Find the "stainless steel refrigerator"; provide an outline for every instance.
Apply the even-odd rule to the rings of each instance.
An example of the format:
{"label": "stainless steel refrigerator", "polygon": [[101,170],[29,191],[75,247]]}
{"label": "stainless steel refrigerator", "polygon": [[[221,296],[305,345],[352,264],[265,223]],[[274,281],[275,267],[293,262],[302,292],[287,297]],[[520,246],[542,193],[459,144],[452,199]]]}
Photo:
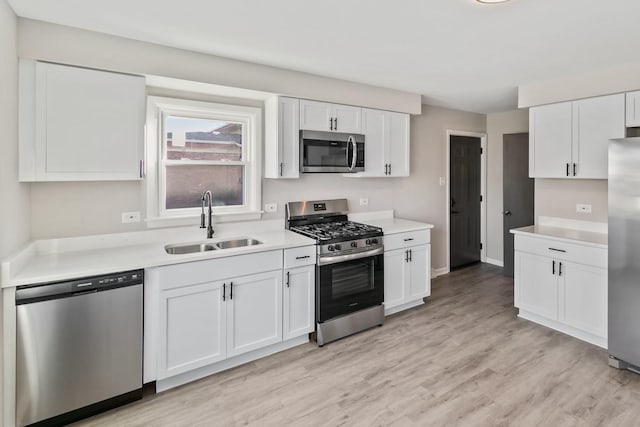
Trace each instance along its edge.
{"label": "stainless steel refrigerator", "polygon": [[610,365],[622,369],[640,370],[640,138],[626,138],[609,141],[609,168],[608,195],[609,201],[608,242],[608,345]]}

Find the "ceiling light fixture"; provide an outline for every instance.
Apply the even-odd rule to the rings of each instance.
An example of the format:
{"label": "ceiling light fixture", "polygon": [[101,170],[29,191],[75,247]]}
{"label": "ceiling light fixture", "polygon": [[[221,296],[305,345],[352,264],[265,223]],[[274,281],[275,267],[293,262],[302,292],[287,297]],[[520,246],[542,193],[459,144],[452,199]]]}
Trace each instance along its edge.
{"label": "ceiling light fixture", "polygon": [[476,0],[477,2],[482,3],[489,4],[500,3],[505,2],[510,0]]}

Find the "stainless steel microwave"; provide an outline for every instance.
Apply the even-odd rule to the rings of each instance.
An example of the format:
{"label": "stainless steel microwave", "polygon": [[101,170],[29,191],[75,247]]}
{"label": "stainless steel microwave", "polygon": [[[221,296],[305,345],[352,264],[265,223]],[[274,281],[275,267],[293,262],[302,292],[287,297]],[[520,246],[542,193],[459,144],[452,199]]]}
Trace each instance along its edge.
{"label": "stainless steel microwave", "polygon": [[300,130],[300,171],[304,173],[352,173],[365,171],[365,137],[361,134]]}

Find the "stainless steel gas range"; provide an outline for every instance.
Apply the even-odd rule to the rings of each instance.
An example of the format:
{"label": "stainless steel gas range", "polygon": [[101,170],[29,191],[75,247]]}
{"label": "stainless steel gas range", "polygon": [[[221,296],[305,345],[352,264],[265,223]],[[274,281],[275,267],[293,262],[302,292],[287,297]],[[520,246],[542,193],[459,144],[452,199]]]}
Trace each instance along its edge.
{"label": "stainless steel gas range", "polygon": [[327,343],[374,326],[381,326],[384,321],[384,280],[383,233],[381,228],[349,221],[347,217],[348,204],[346,199],[318,201],[292,202],[287,204],[287,226],[290,230],[315,239],[317,251],[316,282],[316,339],[319,346]]}

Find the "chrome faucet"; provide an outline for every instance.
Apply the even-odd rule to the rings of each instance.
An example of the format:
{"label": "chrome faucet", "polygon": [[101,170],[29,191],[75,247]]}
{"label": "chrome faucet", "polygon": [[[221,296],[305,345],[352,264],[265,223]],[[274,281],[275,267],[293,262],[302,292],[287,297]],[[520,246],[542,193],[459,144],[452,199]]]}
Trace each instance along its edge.
{"label": "chrome faucet", "polygon": [[[207,228],[207,238],[213,238],[214,232],[212,221],[212,195],[211,191],[205,191],[202,196],[201,201],[202,212],[201,215],[201,223],[200,228]],[[208,205],[208,226],[205,227],[205,203],[209,204]]]}

